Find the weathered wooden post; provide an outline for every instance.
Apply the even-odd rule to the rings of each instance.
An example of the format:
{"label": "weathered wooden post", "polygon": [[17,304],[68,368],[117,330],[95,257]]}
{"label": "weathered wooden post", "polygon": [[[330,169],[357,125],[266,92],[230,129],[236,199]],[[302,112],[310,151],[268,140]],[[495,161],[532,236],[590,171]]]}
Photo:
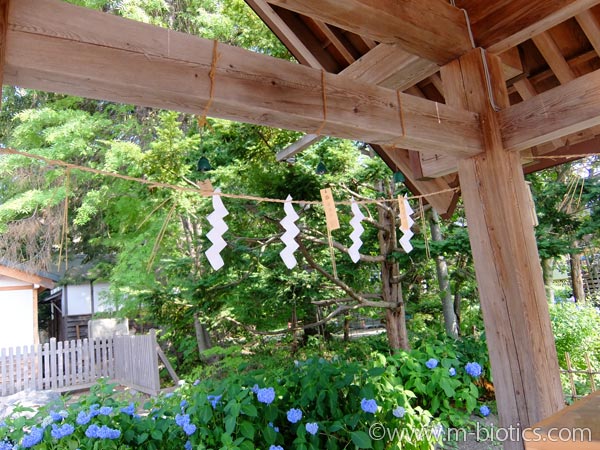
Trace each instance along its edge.
{"label": "weathered wooden post", "polygon": [[[509,105],[499,57],[475,49],[443,67],[441,72],[447,101],[450,105],[464,108],[480,114],[485,150],[481,155],[459,161],[459,173],[471,245],[473,252],[501,426],[522,430],[561,409],[564,405],[558,364],[537,248],[527,189],[518,153],[504,150],[495,108],[504,109]],[[505,449],[522,449],[524,444],[520,441],[505,442]]]}

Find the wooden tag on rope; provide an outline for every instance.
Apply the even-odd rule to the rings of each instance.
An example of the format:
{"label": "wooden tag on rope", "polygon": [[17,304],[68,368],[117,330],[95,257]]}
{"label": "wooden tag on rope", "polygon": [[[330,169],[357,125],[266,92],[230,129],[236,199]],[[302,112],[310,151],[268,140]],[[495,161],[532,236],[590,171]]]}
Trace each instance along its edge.
{"label": "wooden tag on rope", "polygon": [[337,213],[336,206],[334,201],[332,192],[330,188],[327,188],[320,191],[325,212],[327,224],[328,229],[331,231],[339,229],[340,225]]}

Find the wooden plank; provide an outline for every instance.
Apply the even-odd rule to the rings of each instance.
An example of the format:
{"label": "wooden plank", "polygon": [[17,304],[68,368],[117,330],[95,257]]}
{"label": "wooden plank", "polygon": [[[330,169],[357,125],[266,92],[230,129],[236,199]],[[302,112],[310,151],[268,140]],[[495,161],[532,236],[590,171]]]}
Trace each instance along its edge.
{"label": "wooden plank", "polygon": [[8,369],[7,373],[8,387],[8,395],[12,395],[12,394],[16,393],[15,386],[15,367],[14,363],[15,363],[13,352],[13,348],[12,347],[8,349]]}
{"label": "wooden plank", "polygon": [[21,352],[21,347],[17,346],[15,350],[14,365],[15,363],[15,392],[19,392],[24,389],[23,382],[23,375],[22,371],[23,359]]}
{"label": "wooden plank", "polygon": [[[4,69],[5,53],[6,48],[7,44],[6,41],[8,26],[9,4],[9,0],[0,0],[0,94],[2,90]],[[2,105],[2,95],[0,95],[0,109]]]}
{"label": "wooden plank", "polygon": [[567,83],[575,79],[576,76],[563,56],[560,49],[552,37],[549,32],[544,32],[532,37],[534,43],[546,61],[561,84]]}
{"label": "wooden plank", "polygon": [[503,71],[505,80],[509,80],[515,77],[522,75],[524,71],[523,65],[520,56],[519,51],[517,47],[513,47],[497,55],[501,58]]}
{"label": "wooden plank", "polygon": [[322,136],[317,135],[313,134],[307,134],[295,142],[284,149],[277,153],[276,158],[277,161],[282,161],[292,157],[308,148],[322,139]]}
{"label": "wooden plank", "polygon": [[5,348],[0,348],[0,370],[1,382],[0,384],[1,394],[3,397],[9,395],[9,390],[8,372],[7,367],[8,369],[8,357]]}
{"label": "wooden plank", "polygon": [[397,43],[409,52],[443,65],[472,48],[464,13],[443,0],[405,0],[401,2],[389,0],[267,0],[272,4],[282,7],[383,43]]}
{"label": "wooden plank", "polygon": [[600,416],[598,412],[600,408],[600,391],[597,391],[539,422],[534,424],[531,429],[526,430],[523,436],[527,450],[600,450]]}
{"label": "wooden plank", "polygon": [[36,379],[34,389],[37,390],[43,390],[43,372],[44,368],[43,363],[43,345],[39,344],[35,346],[35,352],[36,374]]}
{"label": "wooden plank", "polygon": [[[50,344],[46,342],[43,346],[43,350],[42,355],[44,363],[43,370],[43,383],[40,389],[44,389],[46,390],[51,389],[50,364]],[[52,343],[52,338],[51,341]]]}
{"label": "wooden plank", "polygon": [[[213,59],[214,42],[136,22],[54,0],[20,0],[11,9],[5,80],[15,85],[88,97],[202,114],[210,100],[211,85],[209,75]],[[402,97],[404,116],[408,127],[404,136],[399,128],[398,102],[395,91],[367,84],[341,76],[327,75],[323,84],[321,71],[223,44],[218,46],[213,97],[207,114],[217,117],[309,132],[321,129],[323,134],[375,143],[395,143],[412,150],[431,151],[466,156],[481,152],[479,124],[476,115],[406,95]],[[326,91],[327,109],[323,106],[322,85]]]}
{"label": "wooden plank", "polygon": [[246,0],[246,2],[261,19],[282,42],[286,47],[299,62],[305,65],[315,68],[324,68],[319,60],[313,53],[288,25],[273,9],[265,0]]}
{"label": "wooden plank", "polygon": [[179,378],[176,373],[170,362],[159,345],[157,343],[156,349],[158,356],[163,363],[173,381],[173,382],[176,386],[179,382]]}
{"label": "wooden plank", "polygon": [[[479,49],[442,68],[442,76],[447,89],[447,101],[451,104],[468,108],[481,114],[486,151],[483,155],[459,161],[459,174],[475,265],[501,427],[513,426],[522,429],[559,410],[563,404],[558,364],[553,338],[529,202],[529,197],[520,162],[520,154],[503,150],[497,114],[491,108],[488,93],[488,85],[482,53]],[[499,58],[488,54],[487,62],[496,102],[502,109],[508,107],[508,96]],[[504,442],[504,449],[523,449],[523,442]]]}
{"label": "wooden plank", "polygon": [[566,84],[540,94],[530,99],[514,105],[499,112],[499,120],[501,125],[504,148],[511,151],[519,151],[551,141],[595,126],[600,125],[600,71],[596,71],[578,78]]}
{"label": "wooden plank", "polygon": [[318,29],[322,32],[329,42],[334,48],[342,57],[347,64],[352,64],[357,60],[350,50],[347,44],[347,42],[343,42],[340,36],[337,35],[331,27],[331,26],[319,20],[313,20]]}
{"label": "wooden plank", "polygon": [[477,0],[455,0],[457,7],[466,9],[468,13],[477,46],[485,48],[494,53],[500,53],[525,41],[535,35],[547,30],[584,11],[600,3],[600,0],[498,0],[493,2]]}
{"label": "wooden plank", "polygon": [[578,23],[584,32],[586,36],[594,48],[595,52],[600,56],[600,25],[597,19],[592,10],[587,10],[582,12],[575,17]]}

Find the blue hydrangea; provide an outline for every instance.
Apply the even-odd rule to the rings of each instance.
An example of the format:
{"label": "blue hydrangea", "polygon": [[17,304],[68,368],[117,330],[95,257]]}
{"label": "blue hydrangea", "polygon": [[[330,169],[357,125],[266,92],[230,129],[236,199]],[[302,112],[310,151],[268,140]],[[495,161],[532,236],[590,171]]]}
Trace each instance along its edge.
{"label": "blue hydrangea", "polygon": [[298,422],[302,419],[302,412],[300,409],[292,408],[287,413],[287,417],[288,421],[294,424]]}
{"label": "blue hydrangea", "polygon": [[476,362],[471,362],[466,364],[465,369],[467,373],[471,376],[475,378],[479,377],[482,373],[482,369],[481,365]]}
{"label": "blue hydrangea", "polygon": [[260,389],[258,385],[259,384],[255,384],[251,389],[251,391],[255,394],[257,394]]}
{"label": "blue hydrangea", "polygon": [[488,406],[484,405],[479,408],[479,410],[480,412],[483,417],[487,417],[490,413],[490,410]]}
{"label": "blue hydrangea", "polygon": [[94,424],[88,427],[85,433],[88,438],[111,439],[111,440],[118,439],[121,435],[121,431],[117,429],[113,429],[105,425],[99,427]]}
{"label": "blue hydrangea", "polygon": [[271,445],[269,448],[269,450],[283,450],[283,447],[279,445]]}
{"label": "blue hydrangea", "polygon": [[267,404],[267,405],[272,403],[274,401],[275,397],[275,392],[273,387],[268,387],[270,388],[266,388],[258,389],[258,390],[256,394],[259,402]]}
{"label": "blue hydrangea", "polygon": [[210,403],[213,409],[216,409],[217,405],[220,403],[222,396],[223,395],[209,395],[208,394],[207,399]]}
{"label": "blue hydrangea", "polygon": [[66,436],[71,435],[74,431],[74,427],[70,424],[66,423],[61,426],[58,426],[55,424],[52,425],[51,436],[55,439],[60,439]]}
{"label": "blue hydrangea", "polygon": [[191,435],[195,432],[197,428],[196,425],[189,423],[185,425],[184,424],[183,429],[186,435],[190,436]]}
{"label": "blue hydrangea", "polygon": [[310,422],[312,423],[307,423],[305,427],[307,432],[312,435],[315,435],[318,431],[319,428],[318,423],[314,422]]}
{"label": "blue hydrangea", "polygon": [[33,427],[28,434],[23,437],[21,444],[23,448],[30,448],[36,445],[42,441],[44,432],[43,428]]}
{"label": "blue hydrangea", "polygon": [[76,423],[79,425],[85,425],[89,423],[91,419],[91,416],[84,411],[83,410],[79,412],[76,419]]}
{"label": "blue hydrangea", "polygon": [[361,409],[365,412],[375,414],[377,411],[378,406],[375,400],[373,399],[369,399],[363,398],[361,401]]}
{"label": "blue hydrangea", "polygon": [[192,450],[192,445],[191,441],[187,440],[184,446],[184,450]]}
{"label": "blue hydrangea", "polygon": [[430,358],[425,364],[427,368],[432,369],[436,368],[438,364],[438,360],[434,358]]}
{"label": "blue hydrangea", "polygon": [[4,441],[0,441],[0,450],[17,450],[17,446],[16,444],[12,444],[9,442],[5,440]]}
{"label": "blue hydrangea", "polygon": [[393,415],[398,418],[403,418],[405,414],[405,408],[398,406],[392,412]]}
{"label": "blue hydrangea", "polygon": [[172,392],[170,392],[166,394],[165,397],[166,398],[170,398],[174,396],[174,393]]}
{"label": "blue hydrangea", "polygon": [[183,399],[182,401],[181,399],[180,406],[183,411],[188,405],[188,404],[187,400]]}
{"label": "blue hydrangea", "polygon": [[449,369],[449,374],[452,378],[453,377],[456,375],[456,371],[455,368],[451,367]]}
{"label": "blue hydrangea", "polygon": [[68,413],[65,411],[57,412],[53,410],[52,409],[49,413],[51,417],[54,422],[59,422],[61,421],[68,416]]}
{"label": "blue hydrangea", "polygon": [[279,432],[279,428],[276,426],[271,422],[268,423],[269,427],[271,427],[275,432]]}
{"label": "blue hydrangea", "polygon": [[121,408],[121,412],[130,416],[134,416],[136,411],[135,404],[132,402],[126,407]]}
{"label": "blue hydrangea", "polygon": [[113,408],[112,407],[104,406],[98,410],[98,414],[101,415],[107,416],[111,414],[113,410]]}
{"label": "blue hydrangea", "polygon": [[193,382],[193,386],[195,386],[199,385],[201,381],[198,379],[197,379]]}
{"label": "blue hydrangea", "polygon": [[44,429],[51,425],[54,421],[53,417],[50,415],[44,418],[41,423],[41,427]]}
{"label": "blue hydrangea", "polygon": [[175,418],[175,421],[177,425],[183,428],[185,425],[190,423],[190,418],[189,414],[177,414]]}
{"label": "blue hydrangea", "polygon": [[3,420],[1,421],[0,422],[0,428],[2,428],[7,426],[5,421]]}

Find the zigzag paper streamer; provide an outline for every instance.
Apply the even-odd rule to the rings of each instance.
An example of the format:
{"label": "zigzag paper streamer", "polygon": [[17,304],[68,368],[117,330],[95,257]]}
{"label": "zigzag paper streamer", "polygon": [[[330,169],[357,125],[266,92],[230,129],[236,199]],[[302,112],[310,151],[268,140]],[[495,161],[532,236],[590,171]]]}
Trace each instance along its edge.
{"label": "zigzag paper streamer", "polygon": [[350,220],[350,224],[353,229],[352,233],[350,234],[350,238],[354,244],[349,248],[348,253],[354,263],[357,263],[360,259],[360,255],[359,251],[363,243],[361,239],[362,233],[364,232],[364,228],[361,223],[365,217],[361,210],[356,202],[352,198],[351,209],[354,217]]}
{"label": "zigzag paper streamer", "polygon": [[228,226],[223,219],[229,214],[223,203],[222,198],[217,194],[221,191],[218,189],[214,191],[213,198],[213,205],[214,211],[207,217],[208,221],[213,227],[207,234],[207,238],[214,244],[205,252],[206,257],[214,270],[218,270],[223,267],[224,263],[220,253],[226,246],[226,242],[223,238],[223,234],[228,230]]}
{"label": "zigzag paper streamer", "polygon": [[281,237],[281,241],[287,246],[279,253],[281,257],[288,269],[292,269],[297,265],[297,261],[294,255],[295,251],[299,248],[299,244],[295,241],[295,237],[300,233],[300,230],[295,223],[299,219],[299,215],[295,211],[291,202],[292,198],[289,194],[284,205],[284,210],[286,215],[280,222],[280,223],[286,231]]}
{"label": "zigzag paper streamer", "polygon": [[[409,203],[407,198],[405,197],[403,198],[399,198],[399,202],[402,202],[401,206],[401,230],[403,234],[399,241],[401,246],[406,253],[410,253],[414,249],[410,241],[414,234],[411,230],[411,228],[415,223],[411,216],[414,212]],[[405,211],[402,211],[403,207]]]}

